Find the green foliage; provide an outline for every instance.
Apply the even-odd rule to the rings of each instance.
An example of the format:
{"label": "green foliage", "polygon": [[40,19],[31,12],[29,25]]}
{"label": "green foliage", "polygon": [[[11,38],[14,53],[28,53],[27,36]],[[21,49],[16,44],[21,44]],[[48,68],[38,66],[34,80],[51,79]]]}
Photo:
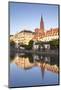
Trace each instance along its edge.
{"label": "green foliage", "polygon": [[16,48],[15,50],[15,42],[11,40],[10,43],[10,54],[14,54],[12,55],[14,56]]}
{"label": "green foliage", "polygon": [[51,41],[49,41],[50,46],[54,48],[58,48],[59,44],[59,39],[55,39]]}
{"label": "green foliage", "polygon": [[10,45],[11,47],[15,47],[15,42],[14,41],[10,41]]}
{"label": "green foliage", "polygon": [[33,42],[35,41],[31,40],[30,40],[28,45],[28,49],[32,49],[33,45]]}
{"label": "green foliage", "polygon": [[23,47],[28,50],[31,50],[33,46],[33,40],[30,40],[28,45],[24,44],[25,45],[20,45]]}

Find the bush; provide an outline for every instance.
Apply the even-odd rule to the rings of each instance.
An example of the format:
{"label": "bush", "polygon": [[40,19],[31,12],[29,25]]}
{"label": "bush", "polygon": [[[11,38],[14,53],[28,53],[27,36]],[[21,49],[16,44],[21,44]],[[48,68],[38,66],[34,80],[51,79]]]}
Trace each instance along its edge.
{"label": "bush", "polygon": [[26,50],[31,50],[33,46],[33,40],[30,40],[28,45],[24,44],[20,46],[24,47]]}
{"label": "bush", "polygon": [[59,46],[59,39],[54,39],[56,40],[49,41],[49,43],[52,49],[53,48],[58,48]]}
{"label": "bush", "polygon": [[15,47],[15,42],[14,41],[10,41],[10,45],[11,47]]}
{"label": "bush", "polygon": [[28,45],[28,49],[32,49],[33,45],[33,42],[35,41],[31,40],[30,40]]}

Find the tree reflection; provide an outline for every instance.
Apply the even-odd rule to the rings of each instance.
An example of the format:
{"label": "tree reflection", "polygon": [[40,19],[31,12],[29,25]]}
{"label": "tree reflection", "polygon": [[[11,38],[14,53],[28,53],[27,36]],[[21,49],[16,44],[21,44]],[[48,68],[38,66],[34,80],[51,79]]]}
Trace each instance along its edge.
{"label": "tree reflection", "polygon": [[25,69],[23,70],[27,70],[31,69],[31,68],[36,66],[39,67],[40,71],[41,69],[42,79],[44,79],[45,70],[50,70],[48,71],[56,72],[57,74],[58,70],[58,65],[57,67],[58,62],[58,58],[56,57],[48,56],[44,55],[46,56],[42,55],[35,54],[23,53],[19,53],[15,54],[10,57],[11,61],[13,60],[14,63],[19,67]]}

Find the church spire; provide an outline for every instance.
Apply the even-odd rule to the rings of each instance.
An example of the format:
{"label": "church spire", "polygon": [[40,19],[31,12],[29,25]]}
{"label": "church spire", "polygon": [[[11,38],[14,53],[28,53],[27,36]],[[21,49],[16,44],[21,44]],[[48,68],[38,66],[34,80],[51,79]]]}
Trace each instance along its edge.
{"label": "church spire", "polygon": [[44,31],[44,24],[43,17],[41,15],[40,27],[40,29]]}

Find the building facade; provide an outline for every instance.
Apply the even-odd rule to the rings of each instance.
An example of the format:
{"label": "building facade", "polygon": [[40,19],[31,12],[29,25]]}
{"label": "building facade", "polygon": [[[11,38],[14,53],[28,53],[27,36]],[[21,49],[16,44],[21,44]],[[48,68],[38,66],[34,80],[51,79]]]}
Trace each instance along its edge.
{"label": "building facade", "polygon": [[34,35],[35,34],[31,31],[24,30],[20,32],[11,37],[10,40],[12,40],[16,43],[24,44],[28,45],[29,41],[32,40],[32,39]]}
{"label": "building facade", "polygon": [[41,15],[40,28],[36,28],[35,31],[35,33],[33,39],[35,41],[41,41],[45,42],[50,41],[54,39],[58,39],[59,37],[59,28],[54,28],[47,30],[45,30],[44,25],[43,17]]}
{"label": "building facade", "polygon": [[[42,42],[46,42],[50,41],[54,39],[58,39],[59,37],[59,28],[52,28],[48,30],[45,30],[43,18],[41,15],[40,28],[35,28],[34,32],[26,30],[24,30],[20,32],[15,34],[16,35],[10,36],[10,40],[12,40],[16,43],[19,44],[17,43],[24,44],[28,45],[29,41],[32,40],[35,42],[42,41]],[[38,46],[37,45],[37,47],[38,47]]]}

